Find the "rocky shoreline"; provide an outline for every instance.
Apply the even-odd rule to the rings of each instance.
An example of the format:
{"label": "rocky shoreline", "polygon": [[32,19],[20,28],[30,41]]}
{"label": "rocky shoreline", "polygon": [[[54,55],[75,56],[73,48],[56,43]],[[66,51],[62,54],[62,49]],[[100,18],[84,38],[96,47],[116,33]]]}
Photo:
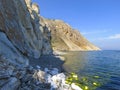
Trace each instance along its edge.
{"label": "rocky shoreline", "polygon": [[[62,66],[65,60],[66,59],[60,55],[65,54],[66,53],[64,53],[56,51],[54,53],[54,50],[64,50],[62,51],[70,50],[74,50],[78,49],[78,45],[81,51],[83,49],[87,50],[96,49],[93,45],[91,47],[91,44],[82,36],[77,32],[74,30],[69,26],[58,20],[53,21],[43,18],[40,14],[40,10],[39,6],[35,3],[32,2],[32,0],[0,0],[0,90],[82,90],[77,86],[74,83],[68,84],[65,83],[66,76],[63,72],[65,71],[62,67]],[[59,48],[56,48],[56,41],[54,41],[54,39],[58,41],[57,46]],[[60,37],[55,37],[58,36]]]}
{"label": "rocky shoreline", "polygon": [[[5,58],[2,56],[0,56],[0,71],[1,69],[0,74],[0,90],[82,90],[81,88],[73,84],[69,85],[70,84],[66,84],[66,76],[62,70],[54,67],[48,68],[50,67],[40,67],[42,66],[42,62],[41,64],[40,62],[41,66],[37,64],[33,66],[30,64],[29,66],[25,67],[19,67],[11,64],[7,62],[6,58]],[[59,63],[59,66],[63,65]],[[45,63],[48,64],[49,66],[49,63]],[[57,61],[56,62],[57,64]]]}

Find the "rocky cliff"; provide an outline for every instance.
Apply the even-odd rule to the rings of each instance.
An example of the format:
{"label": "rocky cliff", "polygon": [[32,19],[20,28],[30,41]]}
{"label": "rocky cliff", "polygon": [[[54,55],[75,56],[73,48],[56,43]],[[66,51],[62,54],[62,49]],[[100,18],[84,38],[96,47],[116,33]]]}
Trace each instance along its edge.
{"label": "rocky cliff", "polygon": [[[26,57],[30,57],[39,58],[41,54],[48,54],[52,51],[50,43],[50,39],[49,34],[50,34],[47,28],[47,27],[42,26],[41,23],[39,13],[39,8],[37,4],[31,3],[31,1],[29,0],[0,0],[0,54],[1,54],[7,58],[9,59],[9,61],[17,64],[19,63],[24,64],[28,64],[28,61]],[[44,30],[44,29],[47,31],[46,33]]]}
{"label": "rocky cliff", "polygon": [[33,73],[34,75],[34,71],[33,67],[30,67],[29,64],[29,58],[33,58],[33,60],[38,58],[43,54],[48,54],[52,52],[52,49],[50,43],[50,33],[47,27],[44,26],[44,24],[41,24],[39,12],[39,8],[37,4],[33,3],[31,3],[31,0],[0,0],[0,90],[43,90],[41,86],[36,85],[36,80],[32,78]]}
{"label": "rocky cliff", "polygon": [[[49,20],[44,18],[40,16],[39,8],[37,4],[36,3],[32,3],[31,0],[0,0],[0,90],[49,90],[50,88],[50,82],[46,81],[47,83],[44,82],[50,78],[45,78],[46,76],[45,72],[41,71],[39,67],[36,71],[33,67],[32,68],[29,64],[29,58],[32,58],[32,60],[37,59],[42,55],[48,54],[52,53],[52,49],[57,50],[98,50],[100,49],[96,47],[87,41],[80,33],[75,30],[73,30],[70,26],[59,20]],[[35,73],[36,78],[33,78],[33,77]],[[45,71],[48,71],[48,69],[45,69]],[[51,82],[51,88],[53,85],[52,84]],[[44,83],[37,82],[40,81]],[[50,72],[54,72],[55,71],[50,71]],[[58,69],[56,69],[58,73]],[[52,73],[49,74],[46,72],[49,75]]]}
{"label": "rocky cliff", "polygon": [[44,22],[49,29],[50,29],[51,35],[51,42],[53,50],[61,50],[65,51],[63,50],[72,51],[79,51],[83,50],[81,51],[94,50],[100,50],[100,49],[91,43],[78,32],[79,31],[72,28],[71,27],[71,26],[64,22],[60,20],[54,20],[46,19],[41,17],[42,21],[44,21]]}
{"label": "rocky cliff", "polygon": [[[52,52],[52,48],[54,50],[68,50],[72,51],[85,50],[98,50],[100,49],[92,44],[81,35],[78,31],[73,29],[67,24],[60,20],[54,20],[46,19],[40,16],[39,11],[40,11],[38,5],[34,3],[31,3],[31,0],[1,0],[0,3],[0,54],[1,54],[7,58],[8,58],[10,62],[17,64],[28,64],[28,61],[27,57],[30,57],[39,58],[41,54],[48,54]],[[52,43],[52,47],[51,45]]]}

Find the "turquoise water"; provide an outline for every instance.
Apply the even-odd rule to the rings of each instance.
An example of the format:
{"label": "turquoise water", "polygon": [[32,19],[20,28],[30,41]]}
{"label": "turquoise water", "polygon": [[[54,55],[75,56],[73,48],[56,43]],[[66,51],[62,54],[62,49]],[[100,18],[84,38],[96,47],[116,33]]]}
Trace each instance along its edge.
{"label": "turquoise water", "polygon": [[[120,51],[91,51],[87,52],[67,52],[66,56],[65,54],[66,62],[64,63],[64,67],[67,72],[73,72],[77,73],[77,76],[78,74],[80,80],[82,81],[83,79],[83,84],[89,87],[89,90],[120,90]],[[97,85],[96,86],[92,83],[97,83]]]}

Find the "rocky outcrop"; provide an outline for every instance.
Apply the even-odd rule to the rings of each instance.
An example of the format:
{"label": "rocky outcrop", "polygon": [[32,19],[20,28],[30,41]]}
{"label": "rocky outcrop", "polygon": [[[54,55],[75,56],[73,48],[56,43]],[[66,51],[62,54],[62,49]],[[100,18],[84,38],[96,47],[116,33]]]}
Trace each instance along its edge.
{"label": "rocky outcrop", "polygon": [[0,56],[0,90],[50,90],[50,84],[48,83],[40,83],[40,81],[39,81],[35,78],[33,76],[36,71],[35,68],[31,67],[32,66],[23,67],[19,67],[14,64],[9,63],[7,59],[3,56]]}
{"label": "rocky outcrop", "polygon": [[77,51],[86,50],[84,51],[91,50],[100,50],[100,49],[91,43],[85,38],[76,30],[72,28],[71,27],[71,26],[60,20],[52,20],[43,18],[43,20],[50,30],[51,34],[51,39],[52,37],[51,41],[51,45],[52,43],[53,50],[62,50],[73,51]]}
{"label": "rocky outcrop", "polygon": [[[0,3],[0,54],[4,55],[5,57],[9,59],[10,62],[18,64],[22,64],[27,65],[28,63],[28,61],[26,57],[30,57],[39,58],[41,54],[47,54],[51,53],[52,50],[50,44],[50,39],[49,35],[50,33],[47,28],[47,27],[42,26],[41,22],[39,18],[40,18],[39,13],[39,8],[37,4],[31,3],[31,0],[1,0]],[[45,27],[45,32],[44,30]]]}
{"label": "rocky outcrop", "polygon": [[[39,12],[39,8],[37,4],[31,3],[31,0],[0,0],[0,90],[31,90],[35,89],[36,90],[47,89],[48,85],[46,86],[45,85],[47,84],[41,84],[41,86],[39,86],[37,85],[35,80],[32,76],[34,73],[34,69],[29,66],[29,59],[30,57],[36,59],[34,58],[38,58],[43,54],[48,54],[52,52],[52,51],[50,43],[50,33],[47,28],[48,27],[42,26],[40,19]],[[43,86],[44,86],[46,87],[42,87]]]}
{"label": "rocky outcrop", "polygon": [[[48,68],[44,68],[44,70],[41,70],[41,67],[37,65],[37,66],[33,68],[32,66],[23,67],[19,67],[14,64],[14,65],[8,62],[6,58],[2,56],[0,56],[0,90],[83,90],[81,88],[76,85],[72,85],[75,83],[73,83],[70,85],[66,83],[66,78],[67,78],[64,73],[59,73],[59,70],[57,68],[53,68],[49,69]],[[77,86],[77,89],[76,88]]]}

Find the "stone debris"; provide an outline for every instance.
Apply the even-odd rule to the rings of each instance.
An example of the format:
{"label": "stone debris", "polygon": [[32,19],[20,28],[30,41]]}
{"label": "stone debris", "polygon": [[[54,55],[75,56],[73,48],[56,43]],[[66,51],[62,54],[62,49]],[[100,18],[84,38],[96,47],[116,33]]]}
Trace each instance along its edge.
{"label": "stone debris", "polygon": [[45,67],[44,72],[48,73],[50,71],[47,67],[46,69]]}
{"label": "stone debris", "polygon": [[5,86],[4,84],[0,90],[17,90],[20,84],[20,80],[14,77],[10,77],[12,78],[9,78],[8,83],[6,83]]}
{"label": "stone debris", "polygon": [[34,69],[32,66],[28,66],[23,68],[17,67],[9,63],[4,60],[0,59],[0,71],[1,69],[0,74],[0,90],[81,90],[83,89],[78,89],[78,88],[75,84],[69,85],[65,83],[66,75],[63,73],[57,73],[60,71],[56,68],[52,68],[52,69],[45,68],[43,72],[41,69]]}
{"label": "stone debris", "polygon": [[57,68],[53,68],[53,71],[52,69],[50,73],[53,75],[59,74],[58,73],[58,69]]}
{"label": "stone debris", "polygon": [[36,66],[38,70],[39,69],[42,68],[38,65]]}
{"label": "stone debris", "polygon": [[65,79],[66,81],[66,75],[63,73],[58,73],[58,69],[56,68],[51,69],[53,70],[48,70],[48,68],[44,68],[46,69],[44,71],[40,70],[36,70],[33,76],[36,80],[37,81],[37,85],[40,85],[38,84],[43,83],[50,84],[50,90],[83,90],[81,88],[73,83],[71,85],[67,84],[66,85]]}

